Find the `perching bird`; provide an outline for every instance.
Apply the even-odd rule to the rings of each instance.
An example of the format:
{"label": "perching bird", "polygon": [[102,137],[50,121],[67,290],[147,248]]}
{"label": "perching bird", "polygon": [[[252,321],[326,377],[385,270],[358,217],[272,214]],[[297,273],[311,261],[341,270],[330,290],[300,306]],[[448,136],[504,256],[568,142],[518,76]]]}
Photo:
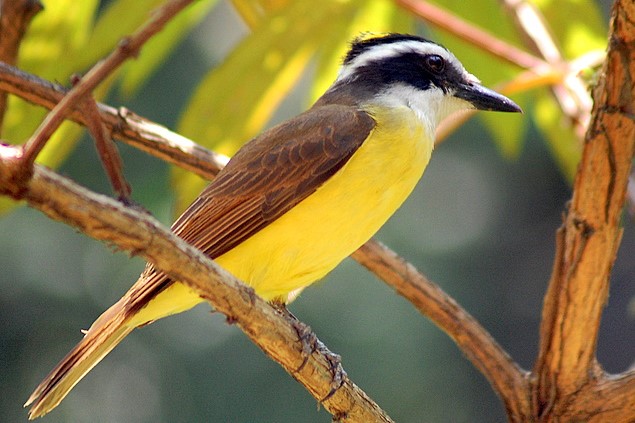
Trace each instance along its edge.
{"label": "perching bird", "polygon": [[[433,149],[435,130],[440,121],[455,111],[472,108],[506,112],[520,112],[520,108],[511,100],[482,86],[447,49],[417,36],[396,34],[364,35],[353,41],[335,82],[309,110],[262,133],[243,146],[210,184],[171,227],[174,233],[202,251],[235,276],[254,288],[255,292],[266,300],[287,304],[301,290],[324,276],[371,237],[397,209],[412,191],[427,165]],[[149,263],[138,280],[126,294],[95,321],[83,338],[37,387],[24,406],[31,406],[29,418],[42,416],[55,408],[81,378],[135,328],[161,318],[190,309],[203,300],[193,290],[169,277]]]}

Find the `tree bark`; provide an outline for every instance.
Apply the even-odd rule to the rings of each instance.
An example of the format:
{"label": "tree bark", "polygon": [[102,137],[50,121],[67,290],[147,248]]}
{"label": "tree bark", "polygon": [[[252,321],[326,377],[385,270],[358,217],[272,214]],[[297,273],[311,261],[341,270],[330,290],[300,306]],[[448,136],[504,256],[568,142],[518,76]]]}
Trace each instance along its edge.
{"label": "tree bark", "polygon": [[[551,279],[545,298],[540,335],[540,351],[534,370],[535,376],[532,395],[534,416],[541,421],[633,421],[635,417],[635,395],[632,372],[617,378],[605,375],[595,358],[601,316],[608,294],[610,274],[622,236],[620,223],[631,166],[635,141],[634,99],[635,95],[635,3],[631,1],[616,1],[612,13],[608,54],[597,85],[594,90],[594,104],[590,125],[586,132],[583,155],[575,180],[573,196],[556,239],[556,255]],[[623,392],[617,397],[608,396],[607,392],[615,394],[618,385]]]}

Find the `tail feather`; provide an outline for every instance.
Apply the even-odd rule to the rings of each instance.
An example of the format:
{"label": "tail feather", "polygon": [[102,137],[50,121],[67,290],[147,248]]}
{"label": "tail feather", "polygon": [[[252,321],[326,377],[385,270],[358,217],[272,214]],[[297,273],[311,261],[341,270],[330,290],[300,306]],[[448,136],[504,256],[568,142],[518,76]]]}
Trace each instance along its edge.
{"label": "tail feather", "polygon": [[102,314],[92,325],[83,338],[49,374],[40,384],[26,402],[25,407],[31,406],[28,418],[33,419],[45,415],[57,406],[77,383],[133,330],[137,327],[143,326],[155,320],[190,309],[202,300],[195,291],[184,285],[172,282],[162,273],[157,271],[149,264],[138,280],[121,299]]}
{"label": "tail feather", "polygon": [[91,327],[86,333],[84,338],[70,351],[39,385],[25,403],[25,407],[30,406],[29,419],[35,419],[46,414],[58,405],[75,385],[121,341],[134,329],[135,325],[131,323],[129,318],[124,318],[124,313],[120,313],[122,307],[119,302],[105,312]]}

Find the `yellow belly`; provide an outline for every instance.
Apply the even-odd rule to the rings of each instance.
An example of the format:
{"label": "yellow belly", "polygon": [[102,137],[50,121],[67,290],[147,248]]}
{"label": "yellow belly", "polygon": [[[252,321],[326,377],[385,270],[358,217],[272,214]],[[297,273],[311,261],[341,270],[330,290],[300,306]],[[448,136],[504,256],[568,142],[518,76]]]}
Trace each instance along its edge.
{"label": "yellow belly", "polygon": [[[266,300],[289,300],[289,294],[310,284],[321,278],[365,242],[370,239],[403,202],[411,192],[420,178],[429,160],[433,146],[433,139],[410,109],[403,107],[374,114],[381,116],[372,135],[355,153],[346,165],[315,192],[272,223],[236,247],[216,259],[217,263],[235,276],[254,288],[257,293]],[[149,321],[188,309],[201,301],[195,293],[181,283],[175,283],[156,297],[137,317],[136,321]]]}

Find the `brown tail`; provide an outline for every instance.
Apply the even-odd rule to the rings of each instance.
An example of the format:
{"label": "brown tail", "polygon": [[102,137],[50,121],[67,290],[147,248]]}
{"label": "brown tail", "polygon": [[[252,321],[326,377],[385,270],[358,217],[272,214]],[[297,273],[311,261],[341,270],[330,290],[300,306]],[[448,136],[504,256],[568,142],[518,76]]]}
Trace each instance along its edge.
{"label": "brown tail", "polygon": [[31,420],[46,414],[58,405],[75,385],[120,342],[127,335],[136,327],[121,313],[122,305],[121,300],[103,313],[87,332],[84,337],[49,374],[40,384],[25,403],[25,407],[32,405],[28,415]]}

